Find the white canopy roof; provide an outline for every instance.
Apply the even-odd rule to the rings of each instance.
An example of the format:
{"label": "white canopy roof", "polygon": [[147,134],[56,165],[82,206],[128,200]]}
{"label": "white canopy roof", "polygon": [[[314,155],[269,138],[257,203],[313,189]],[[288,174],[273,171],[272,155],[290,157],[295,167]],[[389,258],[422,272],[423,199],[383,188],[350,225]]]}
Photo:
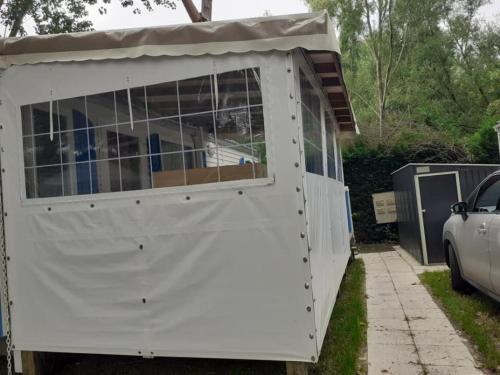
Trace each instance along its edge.
{"label": "white canopy roof", "polygon": [[321,80],[332,105],[341,130],[356,131],[356,126],[342,76],[339,45],[332,22],[326,11],[315,13],[225,21],[187,24],[135,29],[30,36],[18,38],[0,39],[0,68],[7,68],[14,65],[78,61],[135,58],[143,56],[196,56],[208,54],[217,55],[228,53],[262,52],[273,50],[287,51],[299,48],[303,49],[311,56],[310,61]]}

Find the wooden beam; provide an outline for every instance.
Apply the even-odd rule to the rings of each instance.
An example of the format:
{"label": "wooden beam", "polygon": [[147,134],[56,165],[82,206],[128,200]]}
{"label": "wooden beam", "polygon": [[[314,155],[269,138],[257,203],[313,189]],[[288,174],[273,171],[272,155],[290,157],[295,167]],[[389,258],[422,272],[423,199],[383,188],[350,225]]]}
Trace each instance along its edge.
{"label": "wooden beam", "polygon": [[324,73],[332,73],[337,71],[336,68],[335,64],[332,62],[330,63],[322,63],[314,64],[314,66],[315,72],[319,74]]}
{"label": "wooden beam", "polygon": [[308,364],[304,362],[286,362],[286,365],[287,375],[308,375]]}
{"label": "wooden beam", "polygon": [[22,363],[23,375],[44,375],[48,373],[47,368],[47,364],[46,357],[45,353],[37,352],[27,352],[23,351],[21,354]]}
{"label": "wooden beam", "polygon": [[203,20],[202,16],[201,15],[196,7],[192,1],[193,0],[182,0],[183,3],[186,10],[192,21],[193,22],[202,22]]}
{"label": "wooden beam", "polygon": [[350,112],[348,108],[338,109],[334,108],[334,112],[336,116],[350,116]]}
{"label": "wooden beam", "polygon": [[202,18],[206,21],[212,21],[212,0],[202,0],[201,15]]}
{"label": "wooden beam", "polygon": [[347,123],[352,122],[351,116],[350,115],[348,116],[336,116],[336,118],[339,124],[340,123]]}
{"label": "wooden beam", "polygon": [[322,80],[323,86],[339,86],[341,85],[339,77],[322,77]]}

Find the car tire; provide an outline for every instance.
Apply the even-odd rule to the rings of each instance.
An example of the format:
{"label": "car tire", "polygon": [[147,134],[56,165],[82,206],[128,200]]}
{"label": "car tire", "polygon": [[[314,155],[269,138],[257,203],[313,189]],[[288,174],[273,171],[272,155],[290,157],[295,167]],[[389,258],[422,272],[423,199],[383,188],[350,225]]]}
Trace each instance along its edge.
{"label": "car tire", "polygon": [[466,281],[462,277],[459,266],[454,249],[450,244],[448,247],[449,256],[449,260],[451,273],[451,285],[454,290],[463,292],[463,291],[467,290],[468,285]]}

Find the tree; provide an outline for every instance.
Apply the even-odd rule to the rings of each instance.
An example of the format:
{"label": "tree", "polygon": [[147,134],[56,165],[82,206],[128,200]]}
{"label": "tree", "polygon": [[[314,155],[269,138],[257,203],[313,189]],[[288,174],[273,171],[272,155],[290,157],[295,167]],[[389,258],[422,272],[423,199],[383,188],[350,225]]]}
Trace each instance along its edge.
{"label": "tree", "polygon": [[4,35],[13,37],[25,34],[24,24],[27,19],[32,19],[35,25],[35,31],[39,34],[59,33],[92,30],[92,23],[88,18],[88,6],[98,6],[101,14],[106,13],[106,6],[113,1],[118,1],[123,7],[127,7],[132,9],[134,13],[140,13],[142,9],[149,11],[153,10],[155,6],[161,6],[171,8],[175,8],[176,4],[175,0],[0,0],[0,22],[4,27]]}
{"label": "tree", "polygon": [[344,74],[362,133],[370,134],[371,142],[389,142],[400,127],[421,131],[426,127],[458,137],[467,137],[474,132],[485,118],[486,108],[500,98],[500,26],[497,22],[488,23],[478,17],[480,7],[488,0],[307,0],[315,10],[326,9],[336,18],[339,28]]}
{"label": "tree", "polygon": [[327,8],[337,19],[341,29],[341,36],[342,48],[346,47],[353,51],[358,50],[353,46],[361,40],[365,41],[372,55],[376,81],[377,103],[377,111],[380,139],[383,135],[383,127],[386,115],[387,100],[391,83],[400,63],[407,44],[409,20],[408,3],[404,1],[386,0],[308,0],[314,9]]}
{"label": "tree", "polygon": [[200,13],[194,4],[193,4],[192,0],[182,0],[182,1],[187,12],[193,22],[203,22],[212,20],[212,0],[202,0],[201,9]]}

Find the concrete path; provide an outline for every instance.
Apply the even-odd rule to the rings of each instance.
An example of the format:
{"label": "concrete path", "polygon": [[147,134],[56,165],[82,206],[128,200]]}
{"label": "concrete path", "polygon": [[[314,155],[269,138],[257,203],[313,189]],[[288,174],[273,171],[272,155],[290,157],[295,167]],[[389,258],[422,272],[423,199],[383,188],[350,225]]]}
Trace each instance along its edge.
{"label": "concrete path", "polygon": [[395,251],[361,255],[366,267],[367,306],[368,320],[368,375],[390,374],[405,375],[441,375],[445,374],[456,375],[469,375],[482,374],[466,346],[449,321],[433,300],[425,288],[420,282],[412,266],[400,256],[400,252]]}

